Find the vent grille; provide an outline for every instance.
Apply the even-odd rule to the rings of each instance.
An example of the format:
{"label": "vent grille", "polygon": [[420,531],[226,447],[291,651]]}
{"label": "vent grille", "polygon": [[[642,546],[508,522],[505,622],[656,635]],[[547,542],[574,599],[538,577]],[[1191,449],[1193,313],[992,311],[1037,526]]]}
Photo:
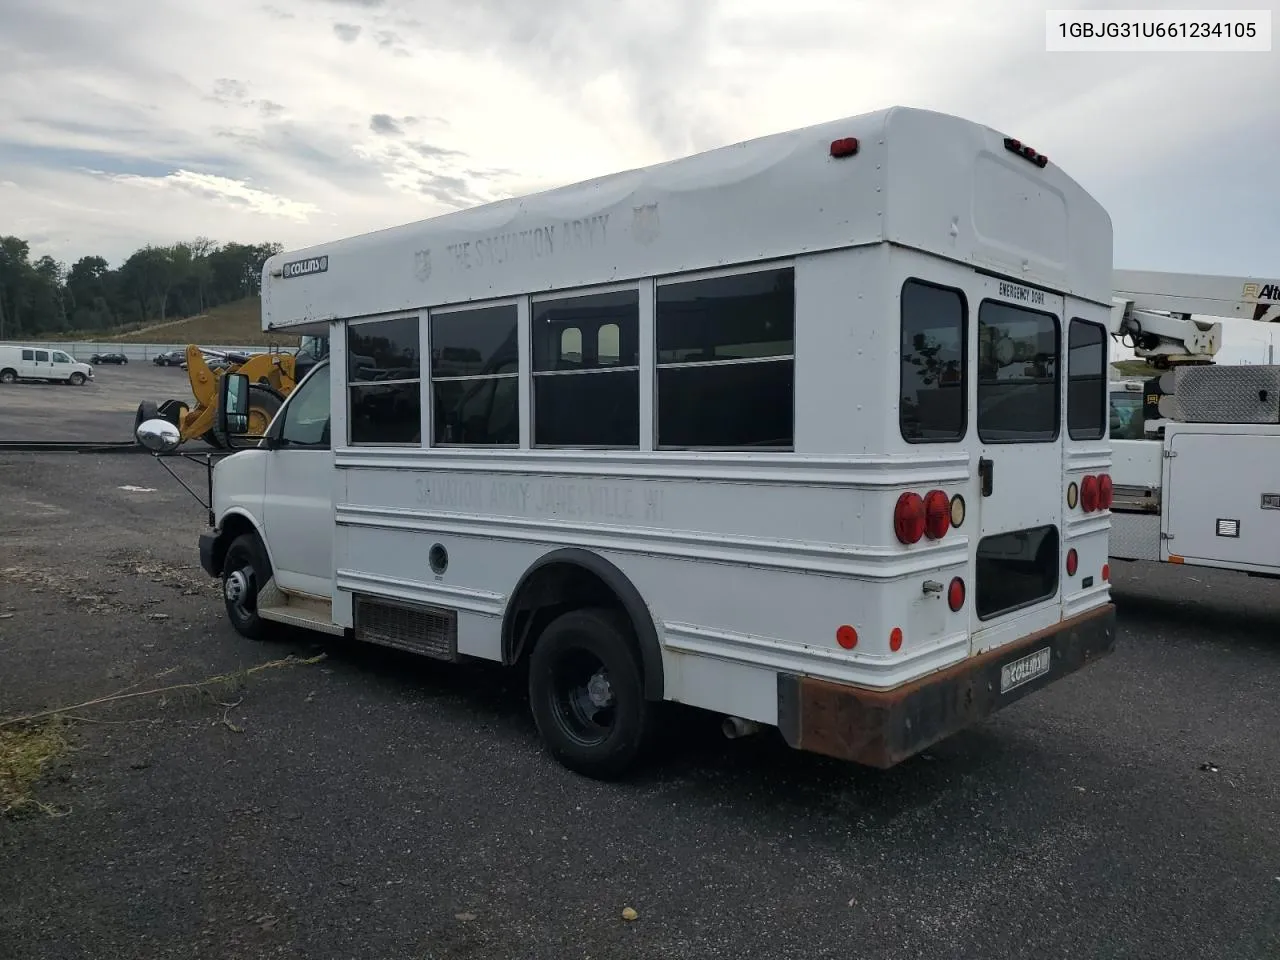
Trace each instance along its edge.
{"label": "vent grille", "polygon": [[1274,424],[1280,421],[1280,370],[1273,366],[1232,366],[1204,365],[1178,369],[1175,384],[1176,398],[1180,419],[1189,422]]}
{"label": "vent grille", "polygon": [[354,632],[357,640],[394,648],[440,660],[457,661],[457,612],[453,610],[405,603],[357,595],[354,599]]}

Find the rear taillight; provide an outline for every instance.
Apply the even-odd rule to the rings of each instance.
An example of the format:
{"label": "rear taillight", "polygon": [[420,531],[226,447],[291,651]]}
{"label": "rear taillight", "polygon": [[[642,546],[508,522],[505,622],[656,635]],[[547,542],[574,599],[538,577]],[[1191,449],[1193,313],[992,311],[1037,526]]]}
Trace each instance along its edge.
{"label": "rear taillight", "polygon": [[951,502],[942,490],[932,490],[924,497],[925,517],[925,533],[931,539],[940,539],[945,536],[950,527]]}
{"label": "rear taillight", "polygon": [[951,581],[948,592],[948,601],[950,609],[954,612],[958,612],[964,605],[966,594],[965,585],[962,579],[957,577]]}
{"label": "rear taillight", "polygon": [[1069,549],[1066,559],[1066,569],[1069,576],[1074,576],[1078,568],[1078,555],[1076,549]]}
{"label": "rear taillight", "polygon": [[900,542],[907,544],[917,543],[925,534],[926,524],[925,501],[915,492],[905,492],[898,498],[894,513],[894,523],[895,533]]}
{"label": "rear taillight", "polygon": [[1083,478],[1081,482],[1080,503],[1084,512],[1089,513],[1098,509],[1099,501],[1099,478],[1091,474]]}
{"label": "rear taillight", "polygon": [[[1113,483],[1109,474],[1085,476],[1081,481],[1079,499],[1082,510],[1087,513],[1111,509],[1113,501]],[[1068,500],[1070,506],[1071,497],[1069,489]]]}

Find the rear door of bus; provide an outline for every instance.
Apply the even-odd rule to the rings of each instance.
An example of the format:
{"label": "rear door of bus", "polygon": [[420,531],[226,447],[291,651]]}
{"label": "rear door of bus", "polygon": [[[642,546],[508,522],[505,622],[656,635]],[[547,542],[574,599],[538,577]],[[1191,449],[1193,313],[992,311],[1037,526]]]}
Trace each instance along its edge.
{"label": "rear door of bus", "polygon": [[1005,644],[1061,620],[1060,581],[1063,510],[1062,391],[1063,297],[1017,282],[978,274],[970,299],[974,390],[970,428],[977,447],[976,529],[971,533],[974,556],[974,583],[971,606],[971,652],[975,654]]}

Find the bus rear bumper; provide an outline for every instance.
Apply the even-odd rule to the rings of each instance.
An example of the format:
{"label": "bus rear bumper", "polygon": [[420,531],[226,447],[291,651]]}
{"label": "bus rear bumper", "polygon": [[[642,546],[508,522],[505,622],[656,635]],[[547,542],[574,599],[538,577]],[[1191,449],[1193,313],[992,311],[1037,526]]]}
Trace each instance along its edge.
{"label": "bus rear bumper", "polygon": [[890,691],[875,691],[821,679],[781,673],[778,678],[778,726],[786,742],[794,748],[887,769],[1026,696],[1049,685],[1113,651],[1116,633],[1115,605],[1109,604]]}

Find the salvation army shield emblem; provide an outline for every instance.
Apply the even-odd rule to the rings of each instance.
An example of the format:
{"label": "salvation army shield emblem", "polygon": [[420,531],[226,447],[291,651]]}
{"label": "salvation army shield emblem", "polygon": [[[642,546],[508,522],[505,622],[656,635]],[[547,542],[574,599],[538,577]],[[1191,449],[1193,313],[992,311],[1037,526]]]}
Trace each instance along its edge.
{"label": "salvation army shield emblem", "polygon": [[432,270],[432,266],[431,251],[428,249],[416,251],[414,255],[414,275],[419,282],[426,282],[430,277]]}
{"label": "salvation army shield emblem", "polygon": [[660,227],[658,209],[658,205],[654,203],[633,208],[633,216],[631,226],[631,231],[634,241],[646,245],[655,241],[659,237]]}

